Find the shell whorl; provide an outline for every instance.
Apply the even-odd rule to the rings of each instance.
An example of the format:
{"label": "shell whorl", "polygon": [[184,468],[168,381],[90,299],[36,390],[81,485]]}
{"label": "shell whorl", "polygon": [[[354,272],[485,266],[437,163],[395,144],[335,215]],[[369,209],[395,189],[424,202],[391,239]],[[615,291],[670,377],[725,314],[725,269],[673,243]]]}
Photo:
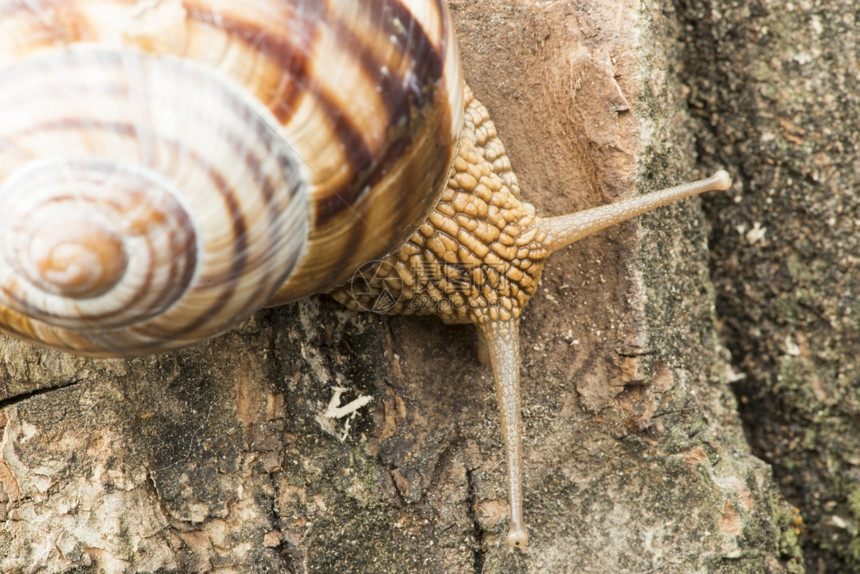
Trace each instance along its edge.
{"label": "shell whorl", "polygon": [[[238,88],[203,67],[177,58],[90,45],[39,54],[5,70],[0,88],[0,225],[0,294],[6,329],[19,336],[62,349],[91,354],[142,353],[182,346],[224,331],[260,307],[282,283],[303,253],[308,207],[300,164],[280,142],[267,111]],[[200,94],[193,101],[185,94]]]}
{"label": "shell whorl", "polygon": [[63,350],[100,355],[147,353],[185,346],[227,330],[264,305],[295,299],[336,285],[362,264],[394,249],[429,210],[442,190],[456,145],[462,113],[460,68],[444,1],[197,0],[153,2],[80,0],[28,3],[0,0],[0,328],[17,336]]}

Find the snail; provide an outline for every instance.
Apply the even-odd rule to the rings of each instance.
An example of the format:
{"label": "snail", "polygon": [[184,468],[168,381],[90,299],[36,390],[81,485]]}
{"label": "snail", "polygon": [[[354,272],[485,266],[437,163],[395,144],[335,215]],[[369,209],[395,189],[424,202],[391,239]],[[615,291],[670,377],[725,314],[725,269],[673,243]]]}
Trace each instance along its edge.
{"label": "snail", "polygon": [[521,198],[518,182],[488,113],[465,84],[445,0],[45,0],[38,2],[0,0],[0,317],[0,331],[68,353],[118,357],[170,351],[228,331],[259,309],[326,291],[346,307],[383,313],[436,314],[445,322],[475,324],[479,338],[479,361],[492,363],[505,443],[510,513],[508,544],[524,547],[528,537],[523,519],[518,330],[521,311],[536,291],[545,258],[574,241],[649,210],[709,190],[728,190],[732,180],[722,171],[707,179],[565,216],[541,217]]}

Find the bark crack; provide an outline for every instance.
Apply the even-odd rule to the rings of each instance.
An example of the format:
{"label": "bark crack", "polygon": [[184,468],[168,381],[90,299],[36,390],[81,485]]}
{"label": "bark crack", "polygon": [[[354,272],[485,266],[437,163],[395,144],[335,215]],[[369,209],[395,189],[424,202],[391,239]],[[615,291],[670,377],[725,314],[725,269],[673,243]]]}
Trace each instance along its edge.
{"label": "bark crack", "polygon": [[466,476],[468,488],[468,495],[467,499],[468,503],[467,513],[472,523],[472,531],[476,543],[473,552],[473,567],[476,574],[483,574],[486,559],[483,542],[484,538],[484,531],[478,519],[478,500],[477,489],[472,470],[466,469]]}
{"label": "bark crack", "polygon": [[[289,533],[289,528],[279,510],[278,503],[282,495],[280,482],[278,481],[276,472],[267,472],[266,474],[269,478],[273,494],[269,497],[266,511],[272,528],[282,536],[281,542],[274,549],[281,561],[286,572],[290,574],[305,574],[304,562],[305,556],[303,549],[299,547],[295,540]],[[283,452],[283,443],[281,447]]]}
{"label": "bark crack", "polygon": [[38,389],[18,394],[13,396],[0,399],[0,409],[3,409],[51,392],[59,391],[77,385],[80,381],[74,378],[73,380],[61,383],[57,385]]}

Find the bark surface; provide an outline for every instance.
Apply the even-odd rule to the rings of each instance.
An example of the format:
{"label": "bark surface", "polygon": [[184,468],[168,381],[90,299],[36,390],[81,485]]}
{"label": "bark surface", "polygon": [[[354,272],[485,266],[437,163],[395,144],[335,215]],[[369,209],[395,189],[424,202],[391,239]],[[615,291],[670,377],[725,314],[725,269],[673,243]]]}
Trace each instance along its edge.
{"label": "bark surface", "polygon": [[[709,226],[697,199],[673,206],[582,241],[552,258],[521,326],[526,521],[531,531],[527,550],[508,549],[504,460],[490,368],[477,363],[475,335],[471,328],[446,326],[430,318],[389,318],[347,311],[322,297],[259,313],[237,330],[193,349],[161,356],[126,360],[87,360],[0,339],[3,435],[0,443],[0,569],[4,572],[678,572],[800,572],[803,568],[797,543],[797,513],[780,497],[769,466],[751,454],[729,383],[740,370],[768,389],[796,389],[778,380],[774,363],[756,365],[757,358],[793,338],[787,361],[806,362],[846,426],[852,424],[850,376],[825,381],[814,328],[795,332],[788,324],[767,332],[775,347],[750,347],[750,310],[731,299],[743,291],[733,273],[757,274],[755,257],[807,277],[801,230],[811,220],[809,248],[827,239],[828,219],[780,207],[797,218],[796,268],[781,259],[785,245],[765,234],[769,252],[736,231],[731,216],[771,229],[774,205],[783,194],[801,200],[810,189],[839,193],[845,185],[822,184],[840,165],[857,188],[858,160],[819,165],[821,179],[803,171],[830,157],[825,146],[809,155],[789,141],[791,168],[771,164],[764,180],[757,175],[784,132],[800,139],[776,115],[748,149],[742,136],[767,114],[766,87],[781,97],[791,86],[765,72],[770,62],[749,47],[728,63],[721,52],[732,35],[753,30],[740,12],[714,23],[713,5],[652,2],[451,1],[469,84],[493,116],[527,198],[545,215],[578,210],[706,174],[718,162],[742,180],[725,198],[708,199],[720,248],[714,268],[720,287],[715,294],[709,274]],[[856,337],[856,296],[832,299],[845,338]],[[832,197],[826,201],[839,225],[857,227],[857,205],[843,215]],[[739,336],[728,353],[720,333]],[[822,83],[814,92],[824,98],[836,87]],[[851,143],[849,134],[839,140],[845,159]],[[761,85],[745,85],[752,73],[762,74]],[[786,301],[766,307],[775,319]],[[715,298],[726,318],[719,329]]]}
{"label": "bark surface", "polygon": [[755,454],[772,465],[781,491],[799,510],[803,523],[802,543],[808,572],[860,572],[860,299],[860,44],[860,8],[851,0],[776,3],[755,1],[742,3],[681,0],[676,4],[687,52],[682,73],[690,88],[690,108],[699,125],[698,147],[703,163],[733,165],[736,184],[731,194],[705,201],[713,227],[712,259],[721,337],[731,354],[734,383],[747,433]]}

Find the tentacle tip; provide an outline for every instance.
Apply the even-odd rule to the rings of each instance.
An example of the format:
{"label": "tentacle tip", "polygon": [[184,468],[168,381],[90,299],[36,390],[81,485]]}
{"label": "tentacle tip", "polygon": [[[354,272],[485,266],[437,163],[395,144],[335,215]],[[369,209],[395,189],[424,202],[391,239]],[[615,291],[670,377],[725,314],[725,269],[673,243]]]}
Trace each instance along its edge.
{"label": "tentacle tip", "polygon": [[720,191],[725,191],[731,188],[732,184],[732,180],[729,174],[724,170],[719,170],[710,178],[713,182],[713,189]]}
{"label": "tentacle tip", "polygon": [[520,548],[525,547],[528,543],[528,534],[524,527],[520,524],[512,524],[507,536],[507,541],[510,546]]}

